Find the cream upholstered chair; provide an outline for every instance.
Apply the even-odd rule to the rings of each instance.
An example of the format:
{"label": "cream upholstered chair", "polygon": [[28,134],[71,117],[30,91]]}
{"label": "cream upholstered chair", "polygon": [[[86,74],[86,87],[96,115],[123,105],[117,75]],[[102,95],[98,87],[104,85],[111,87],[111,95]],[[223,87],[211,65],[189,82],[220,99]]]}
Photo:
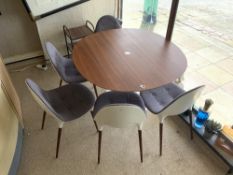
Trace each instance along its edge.
{"label": "cream upholstered chair", "polygon": [[146,118],[144,103],[140,96],[134,93],[119,92],[109,91],[111,92],[107,92],[100,95],[95,103],[94,108],[93,112],[92,110],[92,115],[99,135],[98,144],[98,163],[100,163],[102,132],[103,130],[106,125],[117,128],[123,128],[133,126],[137,126],[139,139],[140,153],[141,162],[143,162],[143,158],[142,137],[142,130],[143,122]]}
{"label": "cream upholstered chair", "polygon": [[[28,88],[35,100],[41,107],[41,108],[53,117],[55,118],[58,123],[58,128],[59,126],[58,132],[57,143],[56,154],[56,158],[58,158],[59,148],[62,130],[64,123],[69,122],[81,117],[82,116],[89,111],[93,107],[94,101],[94,97],[90,90],[84,86],[80,84],[70,84],[54,89],[46,91],[40,88],[36,83],[29,79],[25,79],[27,80],[25,82]],[[43,130],[45,119],[46,113],[44,112],[42,123],[42,128]]]}
{"label": "cream upholstered chair", "polygon": [[117,29],[121,28],[121,24],[122,22],[118,19],[113,16],[109,15],[105,15],[101,17],[97,22],[94,32],[99,32],[112,29]]}
{"label": "cream upholstered chair", "polygon": [[158,116],[160,123],[159,131],[160,145],[160,157],[162,154],[162,149],[163,127],[163,122],[166,117],[180,114],[188,110],[189,114],[190,124],[190,129],[191,139],[193,138],[192,127],[192,108],[195,101],[199,96],[204,87],[205,86],[200,86],[195,88],[188,91],[185,91],[178,86],[172,83],[167,84],[161,87],[150,90],[148,90],[141,92],[141,95],[144,101],[146,106],[149,110],[151,112],[157,116]]}

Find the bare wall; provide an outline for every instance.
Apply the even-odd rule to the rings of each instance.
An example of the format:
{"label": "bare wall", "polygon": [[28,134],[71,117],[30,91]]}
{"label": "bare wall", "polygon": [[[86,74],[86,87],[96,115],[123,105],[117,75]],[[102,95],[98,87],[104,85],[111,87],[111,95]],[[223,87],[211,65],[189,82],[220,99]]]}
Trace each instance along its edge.
{"label": "bare wall", "polygon": [[35,22],[31,21],[21,1],[22,0],[0,0],[0,10],[2,14],[0,17],[0,52],[4,58],[10,57],[14,57],[17,59],[21,59],[21,57],[33,56],[34,55],[38,53],[38,51],[41,51],[41,46],[36,27]]}
{"label": "bare wall", "polygon": [[[111,15],[115,15],[116,11],[115,6],[116,8],[116,0],[91,0],[89,1],[84,3],[80,5],[64,10],[60,12],[47,17],[41,19],[37,21],[36,22],[37,27],[41,42],[41,45],[44,47],[45,42],[48,41],[52,42],[59,50],[61,52],[66,55],[65,48],[65,44],[63,32],[62,27],[64,24],[70,27],[76,26],[83,25],[87,19],[91,21],[95,26],[97,21],[101,16],[108,14]],[[46,57],[46,52],[44,49],[44,51]]]}
{"label": "bare wall", "polygon": [[[65,55],[65,45],[63,33],[62,29],[63,23],[70,27],[84,24],[87,19],[93,22],[94,26],[101,16],[106,14],[115,15],[116,13],[116,0],[91,0],[87,2],[82,4],[65,10],[50,16],[46,17],[35,22],[31,21],[23,5],[21,0],[0,0],[0,11],[3,13],[0,17],[0,54],[5,58],[5,62],[15,61],[43,54],[41,47],[41,44],[44,49],[44,44],[47,40],[53,42],[59,49]],[[45,55],[47,53],[44,51]]]}

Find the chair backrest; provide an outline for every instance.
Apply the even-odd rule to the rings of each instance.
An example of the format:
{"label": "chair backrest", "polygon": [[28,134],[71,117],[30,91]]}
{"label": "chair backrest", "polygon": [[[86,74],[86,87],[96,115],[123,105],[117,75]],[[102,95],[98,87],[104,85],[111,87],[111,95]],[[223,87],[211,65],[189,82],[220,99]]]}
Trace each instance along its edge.
{"label": "chair backrest", "polygon": [[109,15],[104,15],[106,16],[102,16],[98,21],[96,25],[96,27],[94,32],[98,32],[106,30],[114,29],[118,29],[122,27],[121,26],[120,20],[119,20],[113,16]]}
{"label": "chair backrest", "polygon": [[41,107],[41,108],[55,118],[59,120],[55,114],[57,113],[54,111],[47,98],[47,92],[39,87],[35,82],[30,79],[26,79],[25,82],[28,88],[34,99]]}
{"label": "chair backrest", "polygon": [[64,81],[64,76],[65,68],[64,66],[66,61],[66,57],[65,59],[58,51],[52,43],[48,42],[46,42],[46,49],[50,59],[51,63],[56,71]]}
{"label": "chair backrest", "polygon": [[164,116],[162,117],[162,121],[166,116],[174,115],[177,115],[182,113],[189,109],[191,109],[193,105],[196,100],[200,95],[202,90],[203,90],[204,86],[205,85],[202,85],[188,91],[179,96],[175,99],[164,109],[159,113],[160,116]]}
{"label": "chair backrest", "polygon": [[139,127],[139,129],[141,129],[143,121],[145,120],[146,116],[146,114],[144,110],[138,106],[137,105],[129,104],[110,104],[112,105],[107,105],[103,107],[103,108],[99,110],[95,117],[95,121],[96,121],[99,128],[101,130],[104,125],[107,125],[112,127],[121,128],[129,127],[130,126],[135,125]]}

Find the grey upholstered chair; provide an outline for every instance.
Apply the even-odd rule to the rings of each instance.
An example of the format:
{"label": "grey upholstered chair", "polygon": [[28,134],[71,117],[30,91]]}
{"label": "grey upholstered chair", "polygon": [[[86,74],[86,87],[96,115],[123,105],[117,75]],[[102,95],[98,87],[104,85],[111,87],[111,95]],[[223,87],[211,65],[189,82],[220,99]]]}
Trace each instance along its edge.
{"label": "grey upholstered chair", "polygon": [[192,107],[196,99],[197,99],[204,87],[205,86],[200,86],[195,88],[188,91],[185,91],[175,84],[171,83],[161,87],[141,92],[141,95],[144,101],[146,106],[149,110],[151,112],[159,117],[160,123],[159,131],[160,139],[160,157],[162,154],[162,147],[163,127],[163,123],[164,119],[168,116],[177,115],[182,113],[188,110],[189,114],[190,124],[190,129],[191,139],[193,139],[192,126]]}
{"label": "grey upholstered chair", "polygon": [[56,152],[56,158],[58,158],[59,148],[62,131],[62,130],[64,123],[72,121],[82,116],[89,111],[93,107],[94,103],[94,97],[90,90],[84,86],[80,84],[70,84],[54,89],[46,91],[40,88],[36,83],[29,79],[25,79],[27,80],[25,82],[28,88],[35,100],[41,107],[44,111],[46,111],[43,115],[42,125],[41,129],[43,129],[46,115],[46,112],[56,119],[59,128],[58,131],[57,143]]}
{"label": "grey upholstered chair", "polygon": [[[46,42],[46,49],[48,53],[50,60],[54,68],[59,75],[61,79],[60,80],[59,86],[61,86],[63,81],[67,82],[68,83],[81,83],[86,81],[86,79],[79,73],[72,60],[73,59],[68,59],[62,56],[51,42]],[[95,85],[93,83],[94,90],[97,98],[98,95],[97,90]]]}
{"label": "grey upholstered chair", "polygon": [[121,21],[113,16],[109,15],[104,15],[106,16],[102,16],[97,22],[96,27],[94,32],[98,32],[107,30],[112,29],[117,29],[121,28]]}
{"label": "grey upholstered chair", "polygon": [[142,136],[142,130],[143,122],[146,118],[145,108],[144,103],[140,96],[134,93],[130,93],[118,92],[117,92],[112,91],[101,94],[96,101],[94,106],[94,110],[92,112],[91,111],[94,122],[99,134],[98,145],[98,163],[100,163],[101,145],[102,135],[102,131],[104,127],[106,125],[117,128],[123,128],[131,126],[137,126],[138,128],[139,144],[140,150],[140,154],[141,162],[143,162]]}

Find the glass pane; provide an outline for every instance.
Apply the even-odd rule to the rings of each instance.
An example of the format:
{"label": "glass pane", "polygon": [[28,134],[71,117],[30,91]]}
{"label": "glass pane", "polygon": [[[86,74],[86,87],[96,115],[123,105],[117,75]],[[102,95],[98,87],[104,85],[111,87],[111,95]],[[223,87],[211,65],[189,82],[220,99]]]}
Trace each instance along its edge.
{"label": "glass pane", "polygon": [[123,3],[123,18],[124,24],[123,22],[124,27],[131,28],[139,28],[151,30],[153,31],[155,24],[156,24],[157,14],[158,0],[124,0]]}

